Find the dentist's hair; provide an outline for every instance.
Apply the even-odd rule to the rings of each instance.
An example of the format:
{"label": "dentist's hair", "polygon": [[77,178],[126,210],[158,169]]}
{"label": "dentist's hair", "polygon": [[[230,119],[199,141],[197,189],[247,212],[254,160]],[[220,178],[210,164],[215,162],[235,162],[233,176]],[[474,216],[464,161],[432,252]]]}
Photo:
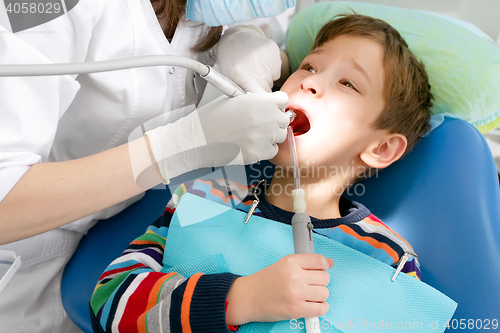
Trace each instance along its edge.
{"label": "dentist's hair", "polygon": [[[179,22],[185,15],[187,0],[150,0],[156,15],[161,25],[165,35],[168,40],[171,41],[175,33],[175,31]],[[208,27],[207,25],[205,34],[192,49],[196,52],[201,52],[206,51],[213,47],[219,41],[222,31],[222,26],[216,27]]]}
{"label": "dentist's hair", "polygon": [[408,143],[405,154],[409,152],[420,139],[425,134],[430,130],[430,109],[432,105],[431,101],[433,97],[430,91],[431,86],[423,63],[417,60],[409,49],[407,44],[396,29],[384,21],[363,15],[354,14],[336,16],[321,28],[314,42],[313,50],[341,35],[346,35],[363,37],[380,43],[385,50],[384,65],[384,91],[385,107],[373,126],[379,129],[387,129],[394,133],[403,134],[407,139]]}

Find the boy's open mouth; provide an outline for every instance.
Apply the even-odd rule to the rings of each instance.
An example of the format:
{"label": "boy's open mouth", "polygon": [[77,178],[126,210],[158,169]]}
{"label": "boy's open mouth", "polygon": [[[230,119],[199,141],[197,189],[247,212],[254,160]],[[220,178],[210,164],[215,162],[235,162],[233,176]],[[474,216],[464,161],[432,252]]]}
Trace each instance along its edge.
{"label": "boy's open mouth", "polygon": [[289,108],[287,108],[286,111],[291,110],[295,112],[296,113],[296,117],[290,125],[291,126],[294,133],[294,136],[298,136],[302,135],[306,133],[310,130],[310,124],[309,120],[303,111],[299,109]]}

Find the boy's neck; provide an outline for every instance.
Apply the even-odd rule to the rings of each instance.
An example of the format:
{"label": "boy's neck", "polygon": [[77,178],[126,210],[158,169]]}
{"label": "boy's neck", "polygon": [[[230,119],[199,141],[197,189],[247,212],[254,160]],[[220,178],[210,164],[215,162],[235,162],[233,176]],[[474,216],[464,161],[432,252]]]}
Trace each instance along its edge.
{"label": "boy's neck", "polygon": [[[305,190],[306,196],[306,202],[307,208],[306,213],[310,216],[321,219],[336,218],[341,217],[339,206],[340,198],[345,188],[346,179],[337,178],[301,178],[301,188]],[[266,192],[266,198],[269,203],[282,209],[288,211],[293,211],[293,203],[291,193],[294,188],[293,174],[283,172],[277,167],[274,173],[273,179]]]}

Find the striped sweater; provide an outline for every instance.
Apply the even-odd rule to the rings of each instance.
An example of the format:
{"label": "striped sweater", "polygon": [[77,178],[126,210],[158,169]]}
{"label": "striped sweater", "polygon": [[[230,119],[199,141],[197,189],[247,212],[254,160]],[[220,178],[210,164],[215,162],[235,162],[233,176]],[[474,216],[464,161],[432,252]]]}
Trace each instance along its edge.
{"label": "striped sweater", "polygon": [[[176,273],[162,273],[164,248],[170,221],[183,194],[188,192],[213,201],[247,212],[253,200],[253,188],[233,183],[228,184],[211,180],[198,180],[178,186],[165,210],[164,214],[149,227],[146,232],[131,243],[121,256],[112,262],[101,276],[95,288],[90,304],[95,329],[108,332],[229,332],[225,319],[226,298],[233,282],[238,276],[232,273],[212,274],[195,274],[188,278]],[[341,198],[340,207],[342,217],[334,219],[316,219],[311,217],[316,232],[366,254],[395,268],[405,252],[413,252],[410,245],[360,204]],[[290,224],[293,213],[282,210],[270,204],[261,190],[259,196],[260,202],[254,214],[280,222]],[[421,279],[418,261],[412,257],[404,266],[402,272]]]}

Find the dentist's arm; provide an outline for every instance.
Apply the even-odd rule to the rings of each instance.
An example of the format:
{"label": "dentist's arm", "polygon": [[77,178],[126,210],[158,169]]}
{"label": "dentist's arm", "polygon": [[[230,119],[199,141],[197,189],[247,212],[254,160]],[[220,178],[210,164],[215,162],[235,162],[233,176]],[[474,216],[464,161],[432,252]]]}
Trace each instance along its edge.
{"label": "dentist's arm", "polygon": [[[273,157],[277,152],[277,144],[285,140],[289,117],[280,110],[288,103],[288,96],[281,92],[270,94],[244,95],[233,98],[221,97],[176,122],[147,132],[147,136],[121,146],[90,156],[70,161],[50,163],[40,163],[32,165],[0,203],[0,244],[8,243],[45,232],[104,209],[138,194],[162,181],[168,183],[170,179],[189,171],[204,167],[221,166],[232,163],[248,164]],[[240,151],[242,159],[234,160]]]}
{"label": "dentist's arm", "polygon": [[[5,244],[45,232],[106,208],[140,193],[162,181],[161,177],[152,164],[146,147],[144,137],[133,142],[91,156],[69,161],[49,163],[40,163],[32,165],[0,203],[0,244]],[[145,171],[140,176],[140,186],[136,183],[130,159],[130,148],[134,150],[137,169],[141,167],[138,163],[143,163],[142,167]]]}
{"label": "dentist's arm", "polygon": [[[148,137],[154,158],[158,163],[159,169],[166,183],[171,179],[185,172],[187,164],[189,170],[207,167],[216,167],[233,164],[250,164],[275,156],[278,151],[277,143],[283,142],[286,138],[286,129],[291,119],[283,112],[288,102],[288,96],[281,92],[259,94],[246,94],[232,98],[222,96],[178,121],[182,126],[167,125],[147,132]],[[178,159],[182,160],[184,164],[178,164]],[[164,142],[174,143],[166,146]]]}

